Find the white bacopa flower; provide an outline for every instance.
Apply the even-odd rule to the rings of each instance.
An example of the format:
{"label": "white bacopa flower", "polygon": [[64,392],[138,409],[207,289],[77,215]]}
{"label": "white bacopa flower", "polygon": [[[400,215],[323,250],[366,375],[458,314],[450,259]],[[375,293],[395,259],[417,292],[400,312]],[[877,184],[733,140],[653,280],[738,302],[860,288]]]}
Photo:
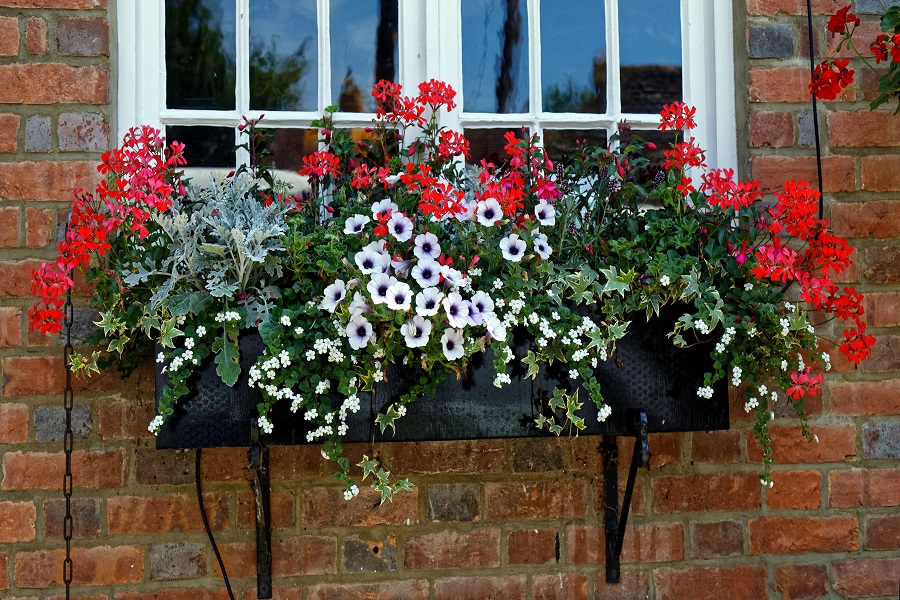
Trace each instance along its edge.
{"label": "white bacopa flower", "polygon": [[386,271],[391,259],[388,254],[382,250],[376,249],[368,245],[354,255],[354,261],[363,274],[382,273]]}
{"label": "white bacopa flower", "polygon": [[398,212],[392,212],[387,224],[388,231],[394,238],[401,242],[407,241],[412,237],[413,229],[413,224],[411,220],[402,213]]}
{"label": "white bacopa flower", "polygon": [[495,225],[503,216],[502,207],[496,199],[492,198],[488,199],[477,203],[476,214],[478,223],[487,227]]}
{"label": "white bacopa flower", "polygon": [[271,434],[273,430],[273,425],[266,416],[260,416],[258,419],[258,427],[266,434]]}
{"label": "white bacopa flower", "polygon": [[421,261],[425,259],[436,259],[440,256],[441,250],[437,236],[429,232],[417,235],[414,241],[414,255]]}
{"label": "white bacopa flower", "polygon": [[434,287],[428,287],[416,295],[416,314],[423,316],[433,316],[437,314],[440,308],[441,302],[444,297],[443,293]]}
{"label": "white bacopa flower", "polygon": [[344,299],[346,295],[346,289],[345,282],[339,279],[324,289],[325,290],[323,299],[320,304],[320,307],[333,313],[336,308]]}
{"label": "white bacopa flower", "polygon": [[534,209],[535,217],[542,226],[551,226],[555,225],[555,207],[544,200],[538,202]]}
{"label": "white bacopa flower", "polygon": [[148,430],[155,435],[157,435],[164,421],[163,417],[161,415],[157,415],[150,423],[148,427]]}
{"label": "white bacopa flower", "polygon": [[500,247],[504,258],[512,262],[519,262],[522,258],[526,248],[526,243],[516,234],[510,234],[501,240]]}
{"label": "white bacopa flower", "polygon": [[156,358],[156,362],[159,363],[163,363],[165,360],[165,356],[163,352],[159,352]]}
{"label": "white bacopa flower", "polygon": [[444,355],[448,360],[453,361],[458,359],[464,355],[464,340],[462,331],[451,328],[446,328],[441,339],[441,342]]}
{"label": "white bacopa flower", "polygon": [[286,315],[282,315],[280,319],[280,323],[284,326],[286,327],[290,327],[291,325],[291,321],[290,317]]}
{"label": "white bacopa flower", "polygon": [[552,253],[552,250],[549,245],[547,236],[543,233],[539,233],[533,237],[532,243],[534,251],[539,255],[542,260],[548,259]]}
{"label": "white bacopa flower", "polygon": [[442,304],[447,315],[450,326],[454,328],[463,328],[468,322],[468,314],[462,298],[457,292],[451,292],[443,299]]}
{"label": "white bacopa flower", "polygon": [[608,405],[603,405],[598,412],[598,421],[605,422],[611,414],[613,409]]}
{"label": "white bacopa flower", "polygon": [[701,387],[697,390],[697,395],[702,398],[711,399],[713,395],[713,388],[709,386]]}
{"label": "white bacopa flower", "polygon": [[754,287],[753,283],[747,282],[743,286],[745,291],[751,291],[755,288]]}
{"label": "white bacopa flower", "polygon": [[351,347],[355,350],[360,350],[374,340],[374,333],[370,322],[361,315],[354,315],[350,320],[346,327],[345,332]]}
{"label": "white bacopa flower", "polygon": [[401,333],[408,348],[425,346],[429,339],[432,328],[431,321],[423,317],[417,315],[412,318],[401,326]]}
{"label": "white bacopa flower", "polygon": [[371,220],[368,216],[356,214],[346,219],[343,233],[350,235],[358,235],[363,233],[365,225],[369,223]]}
{"label": "white bacopa flower", "polygon": [[201,325],[199,327],[198,325],[196,332],[198,337],[202,337],[206,335],[207,331],[205,327],[206,326]]}
{"label": "white bacopa flower", "polygon": [[412,268],[412,277],[423,289],[437,286],[440,281],[441,269],[441,265],[429,257],[423,259],[419,259],[418,263]]}
{"label": "white bacopa flower", "polygon": [[501,388],[505,384],[511,383],[511,377],[508,373],[502,372],[504,373],[496,373],[493,383],[495,387]]}
{"label": "white bacopa flower", "polygon": [[372,217],[377,219],[379,215],[392,214],[398,210],[398,206],[394,202],[389,199],[384,199],[372,204]]}
{"label": "white bacopa flower", "polygon": [[395,282],[388,288],[386,301],[389,308],[400,311],[406,311],[410,308],[413,295],[410,286],[404,282]]}
{"label": "white bacopa flower", "polygon": [[386,303],[388,296],[388,291],[391,286],[398,282],[395,278],[383,273],[378,273],[373,275],[371,279],[367,285],[367,289],[373,301],[376,305]]}
{"label": "white bacopa flower", "polygon": [[570,369],[569,374],[569,378],[573,380],[574,380],[578,379],[579,375],[579,373],[577,369]]}
{"label": "white bacopa flower", "polygon": [[669,276],[667,275],[662,275],[660,278],[660,283],[663,287],[667,287],[670,285],[671,281]]}

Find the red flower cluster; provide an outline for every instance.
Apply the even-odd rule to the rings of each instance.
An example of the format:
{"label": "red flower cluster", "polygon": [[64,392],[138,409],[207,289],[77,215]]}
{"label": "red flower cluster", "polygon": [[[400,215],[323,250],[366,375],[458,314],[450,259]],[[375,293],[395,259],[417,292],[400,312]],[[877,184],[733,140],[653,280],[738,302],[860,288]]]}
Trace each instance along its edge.
{"label": "red flower cluster", "polygon": [[[827,26],[833,37],[837,35],[852,35],[853,28],[860,25],[861,21],[855,14],[849,12],[851,6],[847,5],[836,12],[829,20]],[[852,26],[849,30],[848,31],[848,26]]]}
{"label": "red flower cluster", "polygon": [[706,194],[708,203],[719,207],[724,210],[731,209],[736,211],[740,209],[749,207],[752,203],[761,198],[760,183],[755,181],[746,182],[734,181],[734,169],[713,169],[703,175],[703,183],[700,190]]}
{"label": "red flower cluster", "polygon": [[900,63],[900,33],[890,35],[883,33],[877,36],[875,41],[869,46],[876,60],[876,64],[887,61],[889,55],[893,63]]}
{"label": "red flower cluster", "polygon": [[342,174],[339,169],[340,163],[340,159],[333,154],[327,151],[319,151],[303,157],[303,167],[299,170],[299,174],[303,176],[321,181],[329,176],[334,177],[338,177]]}
{"label": "red flower cluster", "polygon": [[705,167],[705,155],[703,150],[696,145],[696,139],[692,136],[688,141],[678,142],[672,149],[664,150],[665,159],[662,164],[662,167],[667,170],[672,169],[681,170],[687,167]]}
{"label": "red flower cluster", "polygon": [[810,90],[818,97],[827,100],[834,100],[846,88],[852,84],[855,71],[848,68],[849,59],[836,59],[832,62],[825,61],[815,67],[812,80],[809,85]]}
{"label": "red flower cluster", "polygon": [[693,129],[697,127],[694,118],[697,108],[689,106],[685,103],[676,101],[671,104],[664,105],[661,114],[662,120],[658,128],[662,131],[670,130],[679,131],[686,129]]}

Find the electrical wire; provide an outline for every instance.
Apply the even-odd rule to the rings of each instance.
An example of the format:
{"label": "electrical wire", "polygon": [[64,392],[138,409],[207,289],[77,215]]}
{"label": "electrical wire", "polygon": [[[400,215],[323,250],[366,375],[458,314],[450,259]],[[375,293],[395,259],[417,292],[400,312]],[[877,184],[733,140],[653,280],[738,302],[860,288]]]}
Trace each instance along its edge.
{"label": "electrical wire", "polygon": [[211,530],[207,517],[203,502],[201,482],[201,452],[202,448],[197,448],[196,453],[195,476],[198,501],[200,512],[205,529],[221,570],[224,582],[229,595],[230,600],[235,600],[235,599],[223,561]]}

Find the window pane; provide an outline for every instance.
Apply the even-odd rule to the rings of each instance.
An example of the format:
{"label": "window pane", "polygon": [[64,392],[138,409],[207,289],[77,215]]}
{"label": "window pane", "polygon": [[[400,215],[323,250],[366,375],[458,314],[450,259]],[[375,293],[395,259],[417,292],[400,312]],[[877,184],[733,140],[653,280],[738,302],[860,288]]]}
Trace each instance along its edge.
{"label": "window pane", "polygon": [[542,2],[541,7],[541,81],[543,110],[549,112],[603,113],[606,109],[606,70],[605,9],[603,1],[591,0],[573,0],[564,3]]}
{"label": "window pane", "polygon": [[606,130],[601,129],[594,129],[590,130],[545,130],[543,137],[543,146],[548,157],[555,163],[566,164],[575,153],[579,151],[580,145],[606,146],[607,142]]}
{"label": "window pane", "polygon": [[619,3],[619,15],[621,94],[622,111],[628,113],[658,113],[663,104],[682,99],[682,78],[680,0],[629,0]]}
{"label": "window pane", "polygon": [[671,145],[675,143],[678,138],[678,133],[670,131],[663,132],[656,130],[632,130],[630,134],[635,135],[648,142],[653,142],[656,146],[656,150],[645,150],[643,155],[650,160],[650,164],[646,168],[642,169],[635,174],[636,179],[641,183],[645,183],[651,181],[661,169],[661,165],[665,159],[664,151],[670,149]]}
{"label": "window pane", "polygon": [[250,108],[260,110],[317,110],[317,21],[315,0],[293,0],[289,2],[274,0],[254,0],[250,4],[250,61],[249,70],[250,92]]}
{"label": "window pane", "polygon": [[499,166],[506,162],[507,155],[504,149],[507,143],[505,137],[506,131],[513,131],[518,139],[522,139],[523,135],[522,128],[507,128],[492,129],[472,128],[464,129],[463,133],[470,143],[470,157],[466,163],[479,165],[482,159]]}
{"label": "window pane", "polygon": [[377,109],[371,93],[374,83],[381,79],[397,81],[398,57],[398,0],[331,0],[331,66],[332,70],[331,103],[337,104],[341,112],[373,112]]}
{"label": "window pane", "polygon": [[528,16],[526,0],[462,0],[463,94],[465,112],[509,113],[527,112],[529,108],[528,43]]}
{"label": "window pane", "polygon": [[215,109],[227,110],[235,108],[235,78],[236,50],[235,7],[234,0],[166,0],[165,8],[166,24],[166,59],[167,93],[166,103],[169,108]]}
{"label": "window pane", "polygon": [[235,131],[231,128],[223,128],[204,126],[167,126],[166,131],[166,140],[176,140],[185,144],[185,156],[187,160],[187,174],[191,175],[190,168],[203,167],[207,172],[211,169],[219,169],[229,171],[235,168],[236,161],[234,149],[235,143]]}

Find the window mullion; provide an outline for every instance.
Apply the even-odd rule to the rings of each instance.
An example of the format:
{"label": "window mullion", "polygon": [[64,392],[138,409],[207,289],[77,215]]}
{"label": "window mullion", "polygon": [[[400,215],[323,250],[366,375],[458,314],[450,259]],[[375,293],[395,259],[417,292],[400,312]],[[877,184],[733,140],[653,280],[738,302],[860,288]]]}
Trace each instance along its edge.
{"label": "window mullion", "polygon": [[[236,89],[235,93],[236,103],[236,110],[239,115],[248,115],[250,108],[250,83],[249,79],[250,53],[249,45],[250,29],[249,0],[236,0]],[[236,155],[237,165],[249,163],[249,153],[243,149],[238,149]],[[235,128],[235,135],[236,145],[242,142],[242,134]]]}
{"label": "window mullion", "polygon": [[319,66],[318,71],[319,79],[318,84],[319,88],[318,92],[319,104],[318,109],[321,114],[326,108],[335,102],[331,97],[331,55],[330,32],[330,0],[318,0],[317,4],[318,48]]}
{"label": "window mullion", "polygon": [[610,119],[610,123],[607,127],[607,140],[616,132],[617,123],[621,118],[621,88],[620,73],[619,32],[618,0],[606,0],[606,19],[607,23],[606,32],[607,58],[607,113]]}
{"label": "window mullion", "polygon": [[527,0],[528,26],[529,70],[529,102],[531,119],[529,125],[530,133],[539,135],[543,139],[543,131],[541,127],[541,119],[543,115],[541,71],[541,46],[540,41],[541,37],[540,22],[540,0]]}

